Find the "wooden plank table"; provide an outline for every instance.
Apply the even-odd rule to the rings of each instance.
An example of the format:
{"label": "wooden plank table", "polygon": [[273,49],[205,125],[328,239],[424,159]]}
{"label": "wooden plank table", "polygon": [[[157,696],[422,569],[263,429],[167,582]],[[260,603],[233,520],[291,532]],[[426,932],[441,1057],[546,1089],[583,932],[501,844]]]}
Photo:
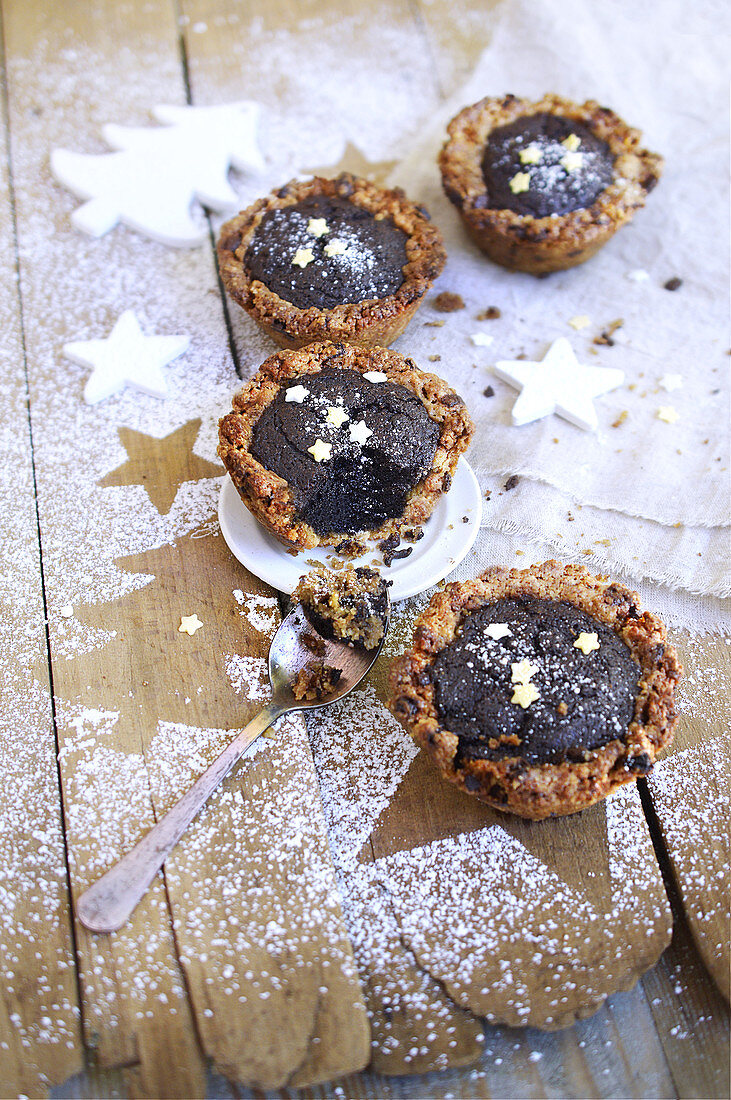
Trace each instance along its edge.
{"label": "wooden plank table", "polygon": [[[68,221],[77,201],[52,182],[47,165],[52,145],[99,153],[101,124],[147,125],[154,103],[209,105],[251,97],[304,119],[299,164],[310,169],[301,81],[338,55],[322,53],[322,29],[342,24],[376,49],[372,7],[352,0],[273,0],[44,4],[36,0],[2,0],[4,118],[0,175],[6,448],[2,490],[4,595],[0,713],[3,719],[0,956],[5,977],[0,1013],[0,1093],[10,1095],[242,1096],[270,1089],[282,1096],[728,1096],[728,825],[715,811],[728,786],[728,705],[717,689],[731,667],[727,638],[674,637],[686,665],[685,706],[673,753],[640,788],[574,819],[542,825],[504,820],[440,783],[382,708],[387,658],[405,644],[418,600],[397,610],[387,654],[355,702],[303,722],[293,719],[237,768],[173,854],[128,926],[110,937],[91,936],[74,918],[73,899],[171,804],[265,697],[264,656],[279,615],[278,595],[239,566],[221,539],[214,513],[221,468],[215,457],[215,423],[237,385],[272,351],[267,341],[221,299],[211,247],[178,253],[119,228],[97,241],[81,236]],[[476,920],[496,883],[516,903],[522,885],[507,886],[510,867],[541,868],[540,911],[560,892],[568,913],[585,914],[556,956],[526,963],[506,937],[489,953],[473,950],[480,980],[464,977],[464,942],[451,939],[411,890],[417,860],[459,850],[475,861],[472,890],[458,899]],[[459,20],[443,0],[393,0],[380,24],[392,92],[433,110],[465,78],[489,37],[491,4],[462,4]],[[191,351],[167,369],[177,401],[153,408],[122,395],[113,421],[80,401],[86,373],[61,358],[63,343],[106,335],[124,308],[135,308],[146,333],[190,333]],[[383,177],[388,166],[333,138],[331,164]],[[529,993],[495,998],[504,975],[488,967],[509,957]],[[557,966],[571,963],[585,978],[572,994],[563,990]],[[196,612],[205,624],[192,638],[177,631],[180,617]],[[490,879],[479,861],[487,846],[505,857]],[[317,103],[318,126],[329,112],[348,114],[345,105]],[[429,901],[454,906],[449,883]],[[342,764],[371,756],[360,774]]]}

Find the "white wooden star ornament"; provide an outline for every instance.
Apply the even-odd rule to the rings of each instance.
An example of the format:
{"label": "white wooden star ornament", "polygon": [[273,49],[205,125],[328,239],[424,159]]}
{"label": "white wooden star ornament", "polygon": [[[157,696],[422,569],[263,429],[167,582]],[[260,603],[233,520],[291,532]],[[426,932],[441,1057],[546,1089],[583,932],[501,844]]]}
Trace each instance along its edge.
{"label": "white wooden star ornament", "polygon": [[208,238],[208,229],[203,219],[193,220],[190,208],[195,198],[205,207],[221,212],[237,207],[238,199],[226,176],[230,165],[243,171],[260,172],[265,166],[255,139],[260,106],[251,100],[206,107],[178,106],[156,106],[152,112],[161,127],[103,126],[102,135],[114,152],[92,156],[63,149],[52,150],[50,165],[54,178],[86,202],[71,215],[74,226],[92,236],[100,237],[120,222],[164,244],[179,247],[202,245]]}
{"label": "white wooden star ornament", "polygon": [[94,404],[119,392],[127,385],[151,396],[165,398],[169,392],[162,368],[187,350],[191,341],[188,335],[144,336],[134,311],[126,310],[119,318],[108,338],[70,342],[63,346],[63,354],[77,364],[93,369],[84,389],[84,399],[87,404]]}
{"label": "white wooden star ornament", "polygon": [[584,430],[595,430],[598,424],[593,399],[618,387],[624,380],[624,372],[615,368],[585,366],[579,363],[569,342],[565,337],[560,337],[551,345],[542,361],[500,361],[494,364],[493,370],[497,377],[522,390],[511,411],[514,425],[522,425],[555,413]]}

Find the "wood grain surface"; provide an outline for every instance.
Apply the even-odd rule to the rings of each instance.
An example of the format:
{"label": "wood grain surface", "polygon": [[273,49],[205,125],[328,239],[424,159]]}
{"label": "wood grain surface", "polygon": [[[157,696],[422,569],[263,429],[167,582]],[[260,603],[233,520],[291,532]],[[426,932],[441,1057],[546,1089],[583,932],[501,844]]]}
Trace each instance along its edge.
{"label": "wood grain surface", "polygon": [[20,305],[17,289],[17,255],[11,185],[8,169],[7,128],[4,124],[0,145],[0,315],[2,319],[2,404],[5,429],[2,470],[0,474],[0,506],[3,614],[0,623],[0,657],[3,673],[0,683],[0,790],[0,860],[4,880],[0,888],[0,964],[3,975],[3,991],[0,1000],[0,1060],[3,1066],[1,1090],[14,1094],[33,1093],[42,1082],[64,1079],[84,1065],[65,861],[65,849],[48,665],[46,658],[45,601],[40,560]]}
{"label": "wood grain surface", "polygon": [[[247,318],[221,297],[211,247],[177,253],[119,228],[97,241],[82,237],[68,221],[77,201],[50,180],[47,155],[54,145],[101,153],[101,124],[147,125],[155,102],[210,104],[250,97],[277,111],[303,112],[297,70],[333,60],[321,51],[323,30],[338,25],[353,43],[381,28],[393,95],[417,98],[422,116],[456,90],[489,40],[494,3],[398,0],[375,7],[355,0],[201,0],[43,4],[38,0],[2,0],[5,105],[0,191],[0,227],[5,411],[13,473],[1,493],[3,570],[10,624],[0,629],[3,796],[0,859],[16,876],[2,886],[13,907],[0,922],[0,954],[6,979],[0,1009],[0,1093],[59,1096],[300,1096],[305,1097],[728,1096],[728,826],[719,809],[729,790],[727,639],[678,637],[687,672],[674,751],[646,784],[566,821],[535,823],[506,819],[442,783],[382,706],[388,660],[405,645],[422,597],[398,609],[388,647],[370,679],[346,706],[288,722],[240,763],[176,849],[128,926],[111,936],[92,936],[70,918],[68,883],[73,898],[165,811],[265,697],[264,659],[279,613],[275,594],[235,562],[218,531],[214,504],[220,471],[214,452],[216,413],[272,349]],[[147,333],[191,332],[191,353],[170,377],[207,388],[174,422],[138,422],[123,400],[115,430],[105,436],[81,402],[83,377],[58,368],[64,342],[107,335],[122,308],[135,308]],[[356,170],[379,180],[391,165],[350,136],[309,160],[305,131],[296,155],[308,170]],[[94,493],[70,505],[67,486],[80,462],[95,477]],[[123,553],[107,551],[105,533],[122,522],[124,501],[132,502]],[[105,565],[100,591],[84,580],[89,544]],[[349,108],[343,100],[317,106],[337,130]],[[179,617],[195,612],[205,625],[192,637],[178,632]],[[160,536],[137,539],[133,524],[143,515]]]}

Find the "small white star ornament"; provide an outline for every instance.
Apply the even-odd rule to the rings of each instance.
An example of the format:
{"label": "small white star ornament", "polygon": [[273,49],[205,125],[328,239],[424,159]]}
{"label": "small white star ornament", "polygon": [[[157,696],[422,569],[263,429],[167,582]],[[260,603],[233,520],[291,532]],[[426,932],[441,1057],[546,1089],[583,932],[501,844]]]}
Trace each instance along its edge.
{"label": "small white star ornament", "polygon": [[151,396],[165,398],[169,392],[162,368],[187,350],[191,341],[188,335],[156,336],[144,336],[134,312],[128,309],[120,316],[108,338],[72,342],[64,345],[63,354],[77,364],[92,369],[92,373],[85,386],[84,399],[87,404],[94,404],[119,392],[127,385]]}
{"label": "small white star ornament", "polygon": [[515,425],[523,425],[554,413],[587,431],[596,430],[598,422],[592,399],[619,387],[624,382],[624,372],[614,368],[584,366],[578,362],[568,339],[560,337],[551,345],[542,362],[521,361],[500,361],[494,364],[493,371],[500,378],[521,391],[512,409],[512,420]]}
{"label": "small white star ornament", "polygon": [[95,238],[104,235],[120,221],[150,238],[175,247],[201,246],[208,238],[207,225],[191,217],[190,207],[195,198],[205,207],[221,212],[237,207],[238,198],[227,179],[229,165],[244,171],[260,172],[265,166],[255,138],[260,106],[251,100],[209,107],[157,106],[152,112],[161,127],[104,126],[101,133],[113,152],[100,155],[86,155],[63,149],[53,149],[50,161],[51,171],[56,180],[86,202],[72,214],[73,225]]}

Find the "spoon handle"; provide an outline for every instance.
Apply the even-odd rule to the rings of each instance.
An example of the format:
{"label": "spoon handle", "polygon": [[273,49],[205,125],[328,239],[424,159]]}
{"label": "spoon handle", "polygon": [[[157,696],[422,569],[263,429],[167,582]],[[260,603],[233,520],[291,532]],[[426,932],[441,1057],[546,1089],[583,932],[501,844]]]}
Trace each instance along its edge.
{"label": "spoon handle", "polygon": [[242,729],[213,763],[175,804],[132,849],[79,897],[76,908],[78,918],[85,927],[94,932],[111,932],[120,928],[127,920],[145,893],[170,852],[211,795],[248,747],[287,709],[270,703]]}

